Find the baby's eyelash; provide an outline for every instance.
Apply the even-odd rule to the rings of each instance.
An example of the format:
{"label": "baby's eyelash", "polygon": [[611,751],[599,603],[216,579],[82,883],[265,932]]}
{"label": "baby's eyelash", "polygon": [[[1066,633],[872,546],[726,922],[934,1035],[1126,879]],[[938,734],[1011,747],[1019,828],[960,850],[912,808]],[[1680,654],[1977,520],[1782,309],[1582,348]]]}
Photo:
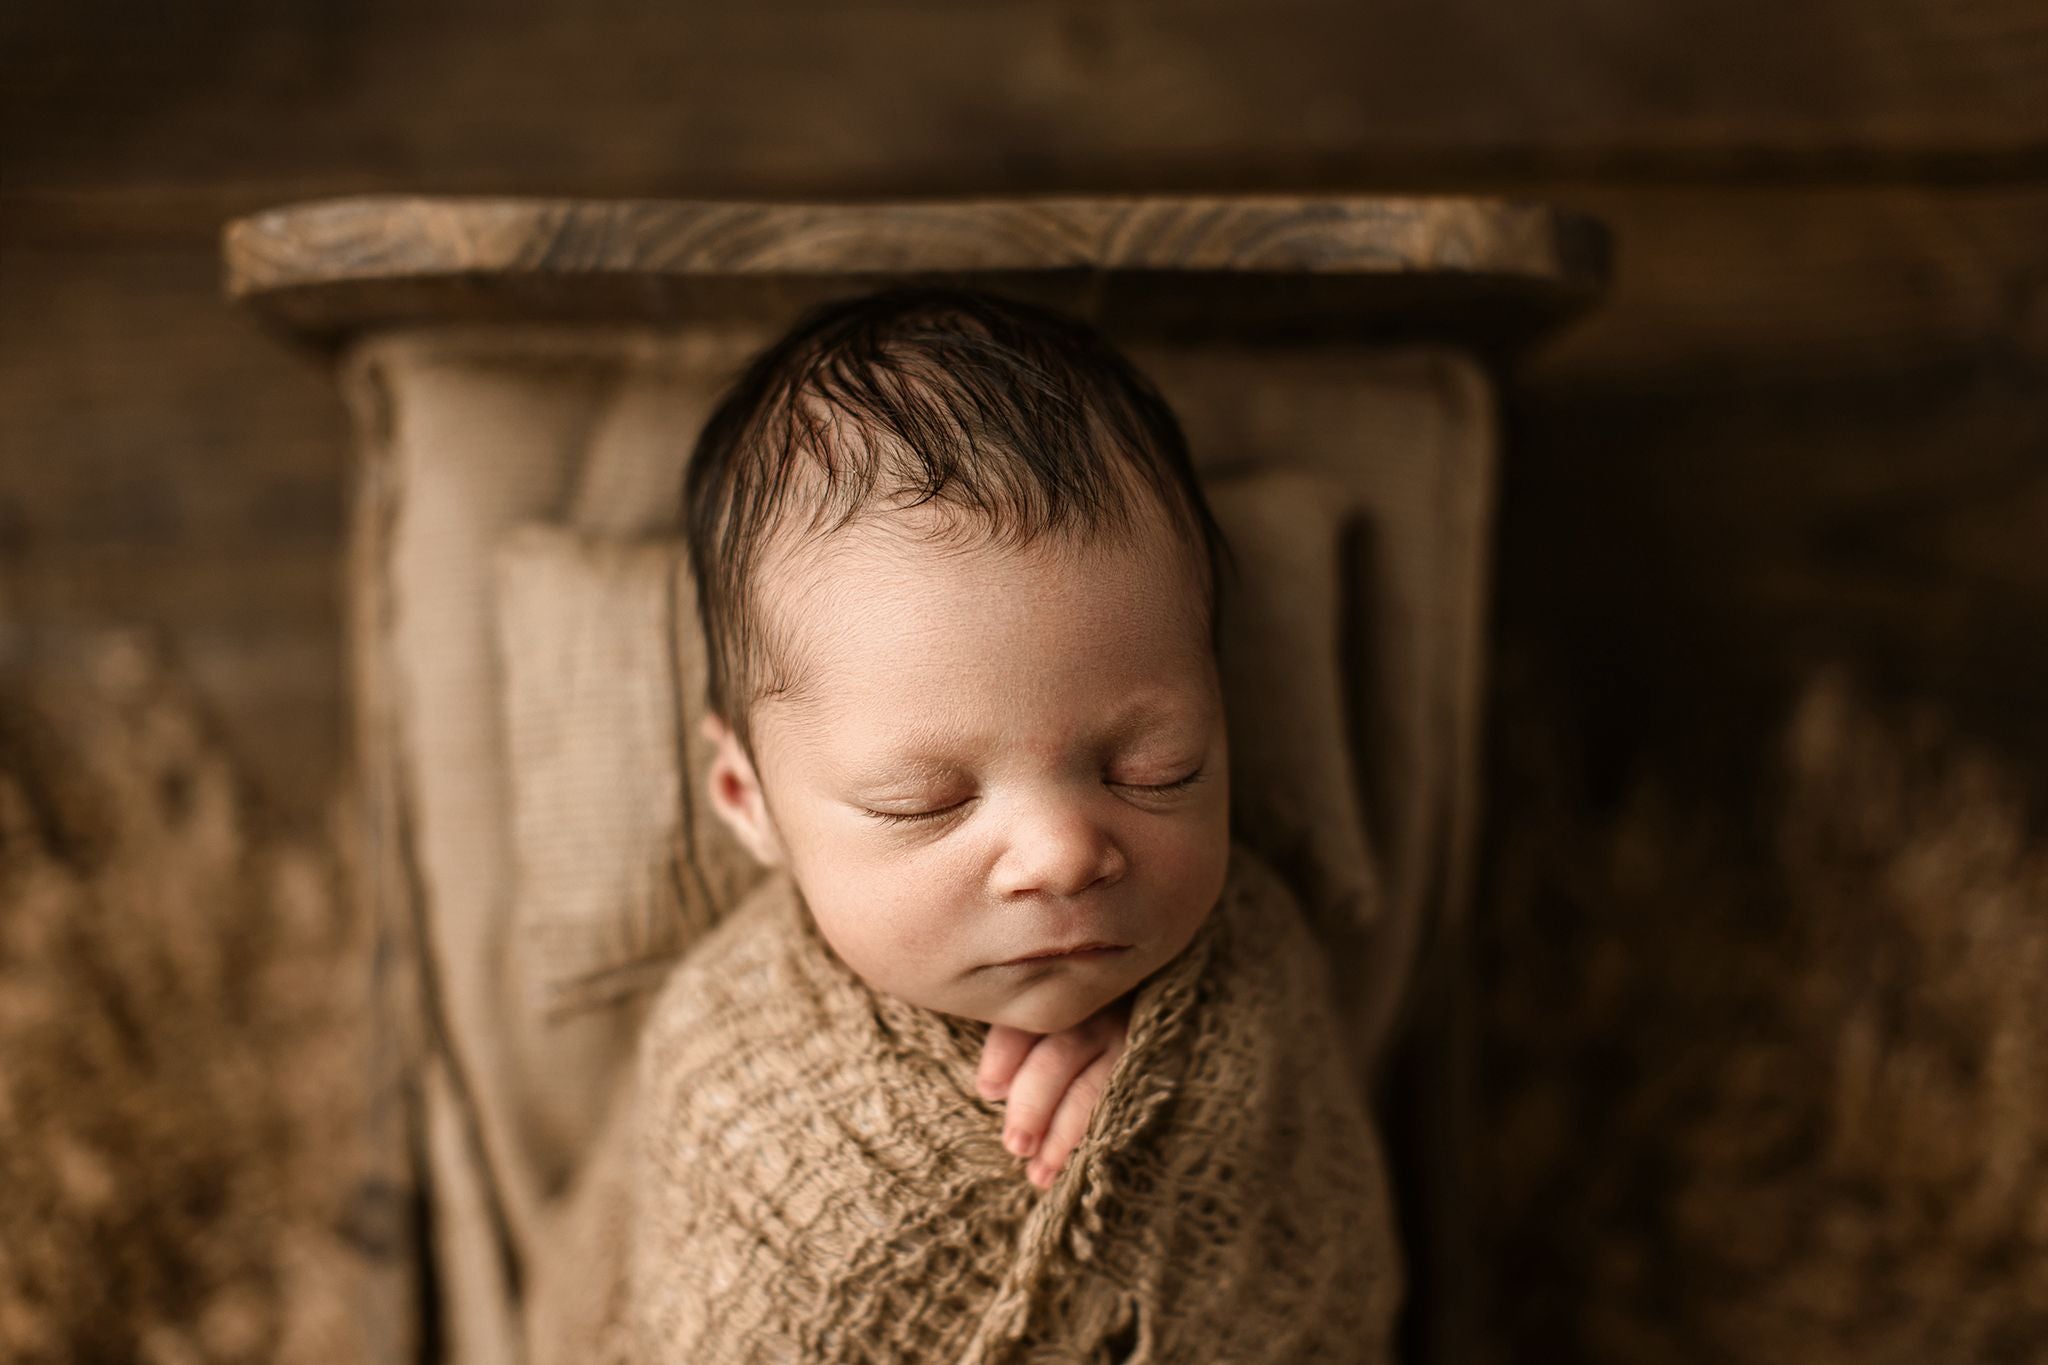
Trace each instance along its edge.
{"label": "baby's eyelash", "polygon": [[967,802],[961,801],[945,807],[929,811],[904,813],[881,811],[863,807],[864,814],[884,823],[895,824],[915,823],[932,820],[955,812]]}
{"label": "baby's eyelash", "polygon": [[[945,807],[922,812],[890,812],[861,807],[863,814],[885,824],[913,824],[931,821],[953,814],[969,803],[966,799]],[[1110,783],[1126,790],[1160,794],[1170,793],[1190,787],[1205,776],[1205,769],[1199,768],[1171,782],[1155,784]]]}
{"label": "baby's eyelash", "polygon": [[1156,784],[1113,784],[1132,790],[1160,793],[1175,791],[1192,785],[1204,776],[1204,770],[1199,767],[1187,775],[1166,783]]}

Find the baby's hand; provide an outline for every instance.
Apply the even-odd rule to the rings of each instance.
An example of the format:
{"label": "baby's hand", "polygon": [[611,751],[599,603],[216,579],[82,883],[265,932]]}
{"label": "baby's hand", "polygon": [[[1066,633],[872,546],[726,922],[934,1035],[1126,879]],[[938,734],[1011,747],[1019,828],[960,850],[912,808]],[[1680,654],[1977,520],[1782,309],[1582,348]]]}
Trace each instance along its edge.
{"label": "baby's hand", "polygon": [[1041,1190],[1049,1188],[1086,1131],[1093,1110],[1105,1091],[1108,1077],[1127,1041],[1130,997],[1126,995],[1069,1029],[1045,1036],[998,1024],[990,1028],[977,1073],[977,1087],[984,1100],[1006,1100],[1003,1146],[1016,1156],[1030,1159],[1026,1177]]}

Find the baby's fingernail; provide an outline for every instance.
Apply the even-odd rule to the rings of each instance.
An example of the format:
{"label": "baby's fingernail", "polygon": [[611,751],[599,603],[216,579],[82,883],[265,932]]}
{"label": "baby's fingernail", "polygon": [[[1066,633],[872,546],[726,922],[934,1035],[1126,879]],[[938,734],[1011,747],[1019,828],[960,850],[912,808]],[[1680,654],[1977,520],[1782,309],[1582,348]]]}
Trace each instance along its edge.
{"label": "baby's fingernail", "polygon": [[1039,1140],[1034,1134],[1019,1131],[1006,1134],[1004,1141],[1005,1147],[1015,1156],[1023,1158],[1032,1156],[1036,1149]]}
{"label": "baby's fingernail", "polygon": [[1027,1169],[1027,1176],[1030,1182],[1042,1190],[1048,1188],[1052,1180],[1052,1173],[1044,1165],[1034,1162]]}

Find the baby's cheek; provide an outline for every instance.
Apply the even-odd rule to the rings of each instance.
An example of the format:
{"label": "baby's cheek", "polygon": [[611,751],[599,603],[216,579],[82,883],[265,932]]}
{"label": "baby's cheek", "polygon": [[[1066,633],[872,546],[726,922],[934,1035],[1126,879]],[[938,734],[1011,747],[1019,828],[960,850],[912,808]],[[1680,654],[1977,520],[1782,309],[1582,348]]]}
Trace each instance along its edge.
{"label": "baby's cheek", "polygon": [[1142,856],[1156,878],[1189,889],[1214,878],[1220,888],[1221,870],[1227,864],[1230,832],[1227,805],[1218,793],[1206,793],[1201,805],[1177,818],[1143,828],[1134,835],[1142,841]]}
{"label": "baby's cheek", "polygon": [[873,988],[920,1005],[944,1009],[954,1003],[945,998],[960,973],[975,964],[960,938],[960,929],[920,901],[888,898],[877,887],[864,891],[858,884],[843,881],[826,904],[813,903],[822,934],[848,966]]}
{"label": "baby's cheek", "polygon": [[1227,876],[1229,852],[1226,830],[1204,839],[1187,841],[1162,852],[1161,897],[1167,909],[1167,933],[1183,947],[1213,910],[1221,894]]}

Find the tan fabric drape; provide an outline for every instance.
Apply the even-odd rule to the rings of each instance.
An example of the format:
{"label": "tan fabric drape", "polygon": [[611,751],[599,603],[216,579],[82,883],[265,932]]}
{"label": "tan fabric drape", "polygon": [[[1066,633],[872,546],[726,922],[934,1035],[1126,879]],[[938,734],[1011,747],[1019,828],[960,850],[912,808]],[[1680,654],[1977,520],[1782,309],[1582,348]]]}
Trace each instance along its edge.
{"label": "tan fabric drape", "polygon": [[1238,847],[1221,901],[1187,950],[1138,989],[1129,1038],[1083,1144],[1042,1196],[1000,1145],[1001,1109],[977,1098],[972,1080],[985,1028],[876,994],[831,954],[787,878],[777,874],[690,956],[656,1001],[642,1045],[636,1090],[543,1253],[558,1261],[528,1320],[534,1365],[600,1360],[625,1365],[774,1361],[1384,1361],[1401,1277],[1379,1148],[1348,1069],[1318,949],[1292,896],[1256,856]]}

